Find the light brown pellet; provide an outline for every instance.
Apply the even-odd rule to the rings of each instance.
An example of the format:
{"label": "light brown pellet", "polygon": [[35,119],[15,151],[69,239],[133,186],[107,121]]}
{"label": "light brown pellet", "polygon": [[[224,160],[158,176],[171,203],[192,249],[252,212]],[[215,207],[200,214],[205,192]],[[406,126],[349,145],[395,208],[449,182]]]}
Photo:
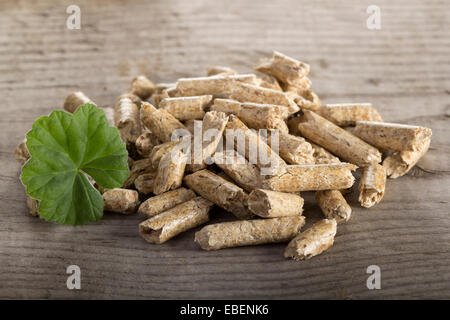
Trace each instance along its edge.
{"label": "light brown pellet", "polygon": [[330,151],[334,154],[347,161],[362,167],[381,162],[381,154],[378,150],[357,137],[315,113],[305,109],[301,117],[291,119],[289,125],[292,132],[291,126],[296,126],[301,135],[307,138]]}
{"label": "light brown pellet", "polygon": [[141,97],[140,99],[137,95],[127,92],[119,96],[118,101],[121,99],[125,98],[129,99],[140,108],[142,103]]}
{"label": "light brown pellet", "polygon": [[298,235],[288,244],[284,254],[285,258],[291,258],[295,260],[301,260],[308,259],[323,252],[332,246],[334,242],[334,238],[337,230],[337,222],[333,219],[323,219]]}
{"label": "light brown pellet", "polygon": [[251,192],[248,199],[248,206],[250,211],[259,216],[265,218],[271,218],[288,216],[301,215],[303,211],[303,206],[304,202],[303,198],[296,194],[279,192],[261,189],[256,189]]}
{"label": "light brown pellet", "polygon": [[[279,156],[276,152],[269,147],[257,133],[251,130],[237,117],[231,114],[225,131],[225,137],[227,141],[227,144],[233,143],[237,152],[246,157],[249,162],[257,165],[261,169],[261,173],[266,174],[280,174],[285,172],[286,163]],[[244,146],[238,141],[243,141]]]}
{"label": "light brown pellet", "polygon": [[195,240],[203,250],[216,250],[225,248],[273,243],[285,242],[290,240],[296,236],[305,222],[305,218],[299,214],[294,216],[266,219],[259,219],[227,222],[209,225],[203,228],[195,234]]}
{"label": "light brown pellet", "polygon": [[120,135],[122,139],[127,145],[134,144],[137,139],[141,133],[142,128],[141,127],[139,108],[131,99],[127,98],[121,98],[115,106],[115,113],[114,117],[115,123],[119,131]]}
{"label": "light brown pellet", "polygon": [[170,113],[176,118],[181,121],[196,119],[203,119],[205,113],[208,106],[212,100],[212,95],[205,95],[201,96],[179,97],[166,98],[160,101],[159,106],[160,109],[164,109]]}
{"label": "light brown pellet", "polygon": [[63,107],[65,110],[71,113],[74,113],[79,106],[89,103],[95,105],[97,105],[95,103],[82,92],[78,91],[79,92],[74,92],[68,95],[65,100]]}
{"label": "light brown pellet", "polygon": [[255,69],[260,72],[275,76],[279,80],[287,84],[297,86],[303,77],[307,76],[310,70],[310,65],[287,56],[279,52],[274,51],[271,59],[264,59]]}
{"label": "light brown pellet", "polygon": [[144,157],[149,156],[154,147],[161,144],[160,140],[152,133],[149,131],[145,131],[137,138],[135,143],[137,152],[142,156]]}
{"label": "light brown pellet", "polygon": [[397,151],[393,153],[385,158],[382,164],[386,171],[388,177],[394,179],[404,175],[411,170],[427,151],[430,145],[431,140],[427,139],[419,148],[417,151]]}
{"label": "light brown pellet", "polygon": [[30,158],[30,154],[26,145],[26,138],[25,138],[17,145],[14,151],[14,155],[17,161],[21,163],[22,165]]}
{"label": "light brown pellet", "polygon": [[[315,164],[314,150],[310,143],[301,137],[282,132],[278,132],[279,137],[278,142],[279,154],[283,160],[290,164]],[[269,130],[267,139],[265,140],[270,147],[272,142],[271,135],[271,130]]]}
{"label": "light brown pellet", "polygon": [[202,120],[186,120],[188,121],[184,121],[183,123],[186,128],[191,134],[192,135],[194,135],[194,130],[197,122],[197,124],[198,128],[202,128]]}
{"label": "light brown pellet", "polygon": [[140,75],[133,79],[131,83],[130,89],[130,93],[131,93],[139,97],[144,100],[150,97],[155,91],[155,86],[152,81],[149,80],[146,76]]}
{"label": "light brown pellet", "polygon": [[314,151],[313,156],[315,160],[315,164],[324,164],[339,163],[341,162],[338,157],[336,157],[332,154],[326,150],[326,149],[311,142],[309,142]]}
{"label": "light brown pellet", "polygon": [[268,128],[275,129],[279,128],[279,120],[285,120],[289,115],[289,111],[287,107],[283,106],[265,104],[247,103],[241,103],[234,100],[226,99],[215,99],[214,103],[211,107],[211,110],[223,112],[227,114],[233,114],[239,117],[240,120],[250,128],[260,129],[264,129]]}
{"label": "light brown pellet", "polygon": [[196,198],[180,204],[172,208],[142,222],[139,226],[139,233],[148,243],[161,244],[183,232],[196,227],[209,221],[209,212],[213,204],[213,203],[201,197],[196,197]]}
{"label": "light brown pellet", "polygon": [[354,182],[354,178],[351,172],[357,168],[355,165],[347,163],[341,163],[337,164],[324,164],[302,165],[290,165],[286,166],[286,173],[276,176],[266,178],[262,184],[263,188],[276,191],[287,192],[325,190],[335,190],[348,188],[352,186]]}
{"label": "light brown pellet", "polygon": [[281,91],[274,90],[247,83],[240,83],[235,86],[231,95],[230,94],[230,99],[236,100],[242,102],[250,102],[262,104],[267,104],[284,106],[288,107],[289,113],[293,113],[298,112],[299,108],[295,102],[289,97],[289,95]]}
{"label": "light brown pellet", "polygon": [[134,183],[135,186],[138,191],[143,194],[148,194],[153,192],[155,177],[156,177],[156,173],[154,172],[150,172],[152,173],[147,173],[139,175],[135,180]]}
{"label": "light brown pellet", "polygon": [[170,141],[158,145],[154,147],[153,148],[148,157],[149,161],[150,161],[151,167],[157,170],[158,167],[162,157],[167,153],[170,153],[179,143],[179,141]]}
{"label": "light brown pellet", "polygon": [[244,191],[244,190],[232,183],[222,178],[210,171],[205,169],[206,170],[201,170],[189,175],[185,176],[184,181],[186,185],[200,195],[226,210],[234,214],[238,219],[248,219],[254,216],[253,215],[246,206],[248,196]]}
{"label": "light brown pellet", "polygon": [[167,89],[166,89],[159,93],[155,93],[152,98],[153,98],[154,104],[158,109],[159,107],[160,103],[163,99],[168,98],[170,98],[169,93],[168,95]]}
{"label": "light brown pellet", "polygon": [[345,222],[349,220],[351,216],[352,210],[340,190],[324,190],[322,191],[317,191],[315,195],[316,200],[320,208],[324,215],[328,219],[334,219],[338,222]]}
{"label": "light brown pellet", "polygon": [[370,121],[358,121],[354,130],[353,134],[359,137],[370,144],[383,150],[410,151],[416,151],[422,148],[422,145],[431,137],[432,133],[431,129],[424,127],[406,125],[402,124]]}
{"label": "light brown pellet", "polygon": [[383,120],[377,111],[372,105],[371,103],[344,103],[342,104],[327,104],[320,107],[317,113],[323,117],[337,125],[342,127],[349,126],[354,126],[356,122],[361,120],[368,121],[383,121]]}
{"label": "light brown pellet", "polygon": [[136,212],[139,205],[139,196],[137,191],[128,189],[115,188],[108,190],[103,193],[104,207],[104,211],[115,212],[125,214],[130,214]]}
{"label": "light brown pellet", "polygon": [[39,212],[38,212],[40,201],[31,197],[27,195],[26,196],[26,203],[29,210],[29,213],[33,216],[37,217],[39,216]]}
{"label": "light brown pellet", "polygon": [[137,160],[138,161],[133,161],[131,166],[130,173],[127,179],[124,183],[122,187],[125,188],[130,188],[134,183],[137,177],[145,173],[149,173],[154,171],[154,168],[153,168],[150,160],[146,158],[145,159]]}
{"label": "light brown pellet", "polygon": [[226,150],[222,152],[216,152],[214,156],[215,161],[216,165],[224,171],[235,183],[246,191],[249,192],[256,188],[261,188],[262,178],[259,168],[255,165],[250,163],[241,155],[234,150]]}
{"label": "light brown pellet", "polygon": [[262,87],[279,91],[283,91],[283,90],[278,81],[274,76],[271,76],[266,74],[262,74],[262,76],[257,80],[259,80],[258,84],[261,88]]}
{"label": "light brown pellet", "polygon": [[186,130],[183,124],[167,111],[161,109],[157,109],[149,103],[144,102],[141,107],[141,119],[143,123],[160,141],[165,142],[171,141],[172,135],[173,132],[178,129],[182,129]]}
{"label": "light brown pellet", "polygon": [[175,189],[181,186],[183,179],[185,169],[187,160],[187,156],[182,150],[178,150],[180,146],[176,146],[176,147],[163,155],[158,165],[157,174],[155,178],[153,189],[153,194],[158,195],[167,191]]}
{"label": "light brown pellet", "polygon": [[174,190],[173,190],[148,199],[141,204],[138,210],[138,212],[147,216],[152,217],[157,215],[162,212],[170,209],[180,204],[190,200],[196,197],[195,193],[192,190],[184,188],[179,188]]}
{"label": "light brown pellet", "polygon": [[382,165],[376,164],[363,168],[361,177],[358,188],[359,194],[359,201],[364,208],[369,208],[376,204],[380,202],[383,196],[385,191],[386,177],[386,170]]}
{"label": "light brown pellet", "polygon": [[228,98],[236,85],[242,82],[256,84],[258,80],[254,74],[239,74],[237,75],[217,75],[209,77],[185,78],[179,79],[176,84],[176,86],[179,96],[191,96],[212,95],[216,98]]}

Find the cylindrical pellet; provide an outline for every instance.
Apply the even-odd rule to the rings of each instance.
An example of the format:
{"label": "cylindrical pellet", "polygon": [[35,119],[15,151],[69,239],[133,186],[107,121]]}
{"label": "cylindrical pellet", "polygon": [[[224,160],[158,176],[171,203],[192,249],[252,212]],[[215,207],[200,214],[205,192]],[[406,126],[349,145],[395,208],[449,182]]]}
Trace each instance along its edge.
{"label": "cylindrical pellet", "polygon": [[238,219],[248,219],[254,216],[253,215],[246,206],[248,195],[239,187],[208,170],[201,170],[192,174],[185,176],[184,181],[186,185],[200,195],[226,210],[234,214]]}
{"label": "cylindrical pellet", "polygon": [[333,219],[323,219],[315,224],[311,227],[297,235],[288,245],[284,254],[285,258],[291,258],[295,260],[301,260],[308,259],[321,253],[333,245],[335,236],[337,229],[337,222]]}
{"label": "cylindrical pellet", "polygon": [[359,194],[359,201],[363,207],[369,208],[376,204],[380,202],[383,196],[385,191],[386,177],[386,169],[381,165],[377,164],[363,168],[361,177],[358,188]]}
{"label": "cylindrical pellet", "polygon": [[313,143],[309,141],[310,144],[314,151],[313,156],[315,160],[315,164],[324,164],[339,163],[341,162],[338,157],[336,157],[324,148]]}
{"label": "cylindrical pellet", "polygon": [[63,108],[67,111],[71,113],[74,113],[79,106],[83,105],[88,103],[96,105],[95,103],[82,92],[78,91],[79,92],[74,92],[68,95],[65,100]]}
{"label": "cylindrical pellet", "polygon": [[201,197],[196,197],[196,198],[180,204],[139,224],[139,233],[148,243],[161,244],[183,232],[196,227],[209,221],[209,212],[213,204],[213,203]]}
{"label": "cylindrical pellet", "polygon": [[137,139],[141,133],[141,124],[140,117],[139,108],[131,99],[127,98],[121,98],[115,106],[115,124],[119,131],[121,137],[124,142],[128,144],[134,144]]}
{"label": "cylindrical pellet", "polygon": [[25,138],[17,145],[14,151],[14,155],[17,161],[19,161],[22,165],[30,158],[30,154],[26,145],[26,138]]}
{"label": "cylindrical pellet", "polygon": [[430,145],[430,139],[427,139],[419,148],[417,151],[397,151],[386,157],[383,162],[383,166],[386,170],[387,176],[390,178],[394,179],[404,175],[411,170],[420,159],[427,151]]}
{"label": "cylindrical pellet", "polygon": [[204,117],[207,107],[212,100],[212,95],[204,95],[202,96],[180,97],[165,98],[160,102],[158,107],[167,111],[173,115],[176,118],[181,121],[196,119],[200,120]]}
{"label": "cylindrical pellet", "polygon": [[335,190],[348,188],[352,186],[354,182],[354,178],[351,171],[356,169],[356,166],[348,163],[341,163],[338,164],[290,165],[286,166],[286,173],[277,176],[269,177],[263,181],[262,185],[264,189],[285,192],[307,191],[320,190]]}
{"label": "cylindrical pellet", "polygon": [[141,107],[141,119],[143,123],[160,141],[165,142],[171,141],[172,135],[173,132],[178,129],[183,129],[187,131],[183,124],[167,111],[161,109],[157,109],[148,103],[143,103]]}
{"label": "cylindrical pellet", "polygon": [[250,163],[241,155],[234,150],[226,150],[222,152],[216,152],[214,156],[214,160],[216,165],[224,171],[235,183],[246,191],[249,192],[256,188],[260,188],[261,186],[262,177],[259,168],[255,165]]}
{"label": "cylindrical pellet", "polygon": [[381,154],[378,150],[352,134],[313,112],[308,110],[303,110],[303,116],[291,120],[290,126],[296,124],[301,135],[307,138],[349,162],[362,167],[372,164],[381,162]]}
{"label": "cylindrical pellet", "polygon": [[103,193],[104,207],[104,211],[117,212],[117,213],[128,214],[136,212],[139,205],[139,196],[137,191],[128,189],[115,188],[115,189],[108,190]]}
{"label": "cylindrical pellet", "polygon": [[124,183],[122,187],[127,188],[131,187],[134,183],[137,177],[143,174],[153,172],[154,170],[149,159],[145,158],[140,160],[134,161],[132,163],[129,175],[127,179]]}
{"label": "cylindrical pellet", "polygon": [[353,134],[374,146],[384,150],[409,151],[418,151],[424,143],[430,138],[432,133],[431,129],[424,127],[406,125],[402,124],[370,121],[358,121],[354,130]]}
{"label": "cylindrical pellet", "polygon": [[40,201],[31,197],[27,195],[26,196],[26,203],[29,210],[29,213],[33,216],[37,217],[39,216],[39,212],[38,212]]}
{"label": "cylindrical pellet", "polygon": [[318,114],[337,125],[342,127],[349,126],[354,126],[357,121],[383,121],[377,110],[373,107],[371,103],[345,103],[341,104],[328,104],[321,106],[317,112]]}
{"label": "cylindrical pellet", "polygon": [[303,206],[304,202],[303,198],[296,194],[290,193],[285,193],[260,189],[256,189],[251,192],[248,199],[248,206],[250,211],[259,216],[265,218],[271,218],[288,216],[301,215],[303,211]]}
{"label": "cylindrical pellet", "polygon": [[351,208],[339,190],[325,190],[321,191],[317,191],[315,195],[316,200],[320,208],[324,215],[328,219],[334,219],[338,222],[345,222],[349,220],[352,212]]}
{"label": "cylindrical pellet", "polygon": [[148,194],[153,192],[155,179],[156,175],[156,172],[150,172],[152,173],[147,173],[139,175],[135,180],[134,183],[135,186],[138,191],[143,194]]}
{"label": "cylindrical pellet", "polygon": [[137,152],[142,156],[144,157],[149,156],[154,147],[161,144],[160,140],[152,133],[148,131],[145,131],[137,138],[135,143]]}
{"label": "cylindrical pellet", "polygon": [[[295,136],[287,133],[279,132],[278,137],[278,144],[279,154],[281,158],[290,164],[315,164],[314,154],[314,150],[310,143],[306,141],[303,137]],[[272,145],[271,132],[269,129],[268,136],[265,140],[270,147]]]}
{"label": "cylindrical pellet", "polygon": [[154,146],[152,149],[148,157],[152,167],[156,170],[158,168],[160,160],[166,153],[170,153],[179,143],[179,141],[170,141]]}
{"label": "cylindrical pellet", "polygon": [[175,189],[181,186],[187,161],[187,157],[185,153],[181,150],[175,150],[179,147],[177,146],[169,152],[163,155],[159,163],[156,177],[154,183],[153,192],[156,196],[167,191]]}
{"label": "cylindrical pellet", "polygon": [[285,242],[290,240],[298,234],[306,219],[300,215],[293,216],[267,219],[260,219],[237,221],[227,222],[209,225],[203,228],[195,234],[195,240],[203,250],[216,250],[225,248],[273,243]]}
{"label": "cylindrical pellet", "polygon": [[287,56],[279,52],[274,51],[271,59],[265,59],[255,68],[260,72],[268,74],[274,76],[279,80],[290,85],[298,86],[299,83],[303,77],[307,76],[310,70],[310,65]]}
{"label": "cylindrical pellet", "polygon": [[185,78],[179,79],[176,84],[176,86],[179,96],[191,96],[212,95],[215,97],[228,98],[236,85],[242,82],[257,84],[257,77],[253,74],[239,74],[237,75],[225,75],[227,76],[217,75],[209,77]]}
{"label": "cylindrical pellet", "polygon": [[179,188],[174,190],[173,190],[148,199],[141,204],[139,208],[138,212],[147,216],[151,217],[155,216],[180,204],[190,200],[196,197],[195,193],[191,190],[186,188]]}
{"label": "cylindrical pellet", "polygon": [[141,75],[139,76],[138,76],[132,80],[130,89],[130,93],[134,94],[144,100],[148,98],[153,94],[155,90],[155,86],[152,81],[151,81],[146,77],[142,75]]}
{"label": "cylindrical pellet", "polygon": [[[262,174],[280,174],[284,172],[286,164],[275,151],[269,147],[257,133],[251,130],[237,117],[231,114],[225,132],[225,137],[227,141],[227,146],[232,143],[234,147],[241,155],[245,156],[250,163],[255,164],[260,168]],[[237,140],[235,143],[235,137]]]}

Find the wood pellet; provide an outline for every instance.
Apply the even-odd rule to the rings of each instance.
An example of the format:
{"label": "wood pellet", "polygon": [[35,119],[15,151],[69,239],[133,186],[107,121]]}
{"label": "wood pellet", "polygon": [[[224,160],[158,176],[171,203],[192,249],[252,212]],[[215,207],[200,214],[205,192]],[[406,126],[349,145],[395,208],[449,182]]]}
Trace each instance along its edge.
{"label": "wood pellet", "polygon": [[[255,68],[256,73],[242,73],[229,66],[213,66],[206,69],[206,76],[196,75],[155,84],[143,74],[133,78],[129,86],[119,94],[114,106],[102,107],[109,123],[117,128],[128,149],[130,173],[122,187],[108,190],[98,187],[91,177],[87,177],[103,196],[104,210],[129,215],[137,212],[147,219],[139,224],[139,234],[149,243],[162,244],[181,233],[209,222],[210,213],[220,208],[230,213],[229,217],[232,221],[210,224],[197,231],[193,239],[203,250],[213,250],[270,243],[285,243],[284,257],[296,260],[304,260],[321,254],[333,245],[338,223],[351,223],[351,217],[358,214],[345,198],[355,191],[360,205],[365,208],[381,205],[385,193],[389,193],[387,178],[397,178],[407,174],[426,153],[431,145],[431,128],[386,122],[370,102],[322,103],[312,84],[309,64],[275,51],[270,56],[261,60]],[[82,104],[94,103],[85,93],[79,91],[68,94],[62,108],[73,114]],[[13,151],[15,157],[21,166],[31,157],[24,138]],[[314,207],[323,213],[324,217],[302,232],[309,210]],[[39,217],[39,200],[27,196],[26,201],[30,214]],[[314,205],[303,192],[314,192]],[[355,169],[361,172],[355,189]],[[185,148],[185,142],[191,142],[190,148]]]}

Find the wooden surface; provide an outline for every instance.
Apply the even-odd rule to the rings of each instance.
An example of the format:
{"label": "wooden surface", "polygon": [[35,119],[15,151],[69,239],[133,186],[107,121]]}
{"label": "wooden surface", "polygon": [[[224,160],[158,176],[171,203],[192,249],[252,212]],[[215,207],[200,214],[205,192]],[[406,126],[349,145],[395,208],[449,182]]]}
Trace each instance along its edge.
{"label": "wooden surface", "polygon": [[[450,156],[450,42],[449,35],[450,5],[445,1],[376,1],[381,9],[381,30],[373,31],[366,28],[366,8],[374,1],[301,1],[297,0],[267,1],[167,1],[31,1],[1,0],[0,5],[0,168],[0,298],[269,298],[273,299],[310,298],[450,298],[450,222],[449,218]],[[111,106],[133,76],[143,72],[156,82],[169,82],[183,76],[204,75],[208,66],[217,64],[230,66],[244,72],[249,71],[259,58],[269,54],[274,49],[311,63],[313,88],[326,103],[371,101],[387,121],[424,125],[433,129],[431,150],[408,176],[388,181],[385,198],[373,209],[362,209],[352,195],[353,216],[350,222],[339,226],[334,246],[324,254],[304,262],[287,261],[282,256],[285,245],[270,245],[204,252],[193,243],[194,229],[162,245],[149,245],[138,235],[137,226],[143,217],[107,214],[102,221],[81,227],[60,226],[29,216],[26,209],[24,188],[19,181],[20,166],[12,156],[13,149],[31,126],[33,120],[61,106],[66,95],[75,90],[82,90],[101,106]],[[82,12],[82,30],[66,29],[66,7],[70,4],[79,4]],[[66,267],[73,264],[81,267],[82,290],[69,291],[66,287]],[[367,290],[366,267],[377,264],[381,269],[382,290]],[[307,195],[306,214],[310,223],[318,219],[320,213],[311,196]],[[213,221],[228,216],[224,213],[216,213]]]}

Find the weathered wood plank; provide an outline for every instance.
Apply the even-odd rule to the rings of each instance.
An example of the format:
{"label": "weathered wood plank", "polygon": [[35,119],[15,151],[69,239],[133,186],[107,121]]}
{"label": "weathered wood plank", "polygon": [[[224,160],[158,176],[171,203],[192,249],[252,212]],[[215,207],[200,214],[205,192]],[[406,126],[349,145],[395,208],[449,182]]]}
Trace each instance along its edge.
{"label": "weathered wood plank", "polygon": [[[0,261],[0,298],[338,298],[450,298],[450,225],[449,214],[450,163],[449,127],[450,105],[450,41],[446,32],[450,26],[450,7],[446,1],[378,1],[382,14],[382,28],[378,32],[366,29],[366,7],[371,3],[351,0],[342,5],[330,0],[318,2],[285,0],[279,1],[213,1],[79,1],[82,12],[82,29],[72,31],[65,28],[67,3],[48,0],[32,3],[7,0],[0,3],[0,123],[2,139],[0,143]],[[62,105],[65,96],[71,91],[82,90],[101,106],[111,106],[133,76],[143,72],[155,81],[173,81],[179,77],[202,75],[210,65],[227,65],[247,73],[258,59],[275,49],[311,63],[313,86],[323,101],[329,103],[371,101],[386,120],[425,125],[434,129],[431,150],[407,176],[388,182],[385,197],[379,205],[369,210],[360,208],[354,194],[350,202],[354,211],[351,222],[339,226],[335,245],[324,254],[304,262],[287,261],[281,256],[285,245],[273,245],[208,252],[201,251],[193,242],[193,230],[159,246],[146,244],[138,235],[137,226],[142,217],[107,214],[101,222],[81,227],[62,227],[28,216],[25,204],[23,187],[18,180],[20,167],[13,159],[12,150],[28,130],[35,119]],[[66,266],[78,264],[82,271],[82,291],[69,291],[66,287]],[[374,263],[382,269],[382,290],[369,291],[366,286],[366,267]],[[305,214],[310,224],[321,216],[311,194],[306,194]],[[216,211],[213,220],[227,219],[227,213]]]}

